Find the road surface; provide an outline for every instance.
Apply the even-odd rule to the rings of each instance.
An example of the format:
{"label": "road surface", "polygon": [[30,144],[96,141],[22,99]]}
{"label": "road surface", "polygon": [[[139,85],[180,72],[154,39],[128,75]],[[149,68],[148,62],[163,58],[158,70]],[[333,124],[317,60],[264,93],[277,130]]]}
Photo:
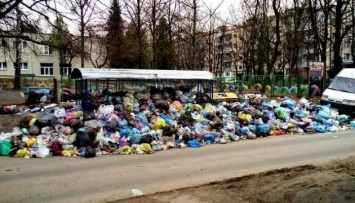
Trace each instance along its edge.
{"label": "road surface", "polygon": [[132,189],[138,189],[145,194],[150,194],[185,187],[198,185],[206,183],[269,170],[306,164],[320,164],[336,158],[345,158],[355,154],[355,130],[335,133],[304,135],[287,135],[275,137],[261,138],[254,140],[244,140],[232,143],[207,145],[197,149],[188,148],[168,150],[150,155],[111,155],[89,159],[77,157],[50,157],[42,159],[38,158],[28,159],[18,158],[0,157],[0,197],[2,202],[102,202],[132,197]]}

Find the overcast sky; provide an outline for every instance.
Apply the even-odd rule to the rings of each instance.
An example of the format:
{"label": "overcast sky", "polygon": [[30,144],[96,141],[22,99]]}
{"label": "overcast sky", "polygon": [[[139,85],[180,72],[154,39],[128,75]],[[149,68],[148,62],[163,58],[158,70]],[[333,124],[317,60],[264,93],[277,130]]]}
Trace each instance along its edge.
{"label": "overcast sky", "polygon": [[220,5],[219,10],[223,16],[227,17],[227,14],[229,14],[229,11],[232,6],[239,7],[240,7],[240,0],[202,0],[206,5],[210,7],[215,8],[219,5]]}
{"label": "overcast sky", "polygon": [[[200,11],[205,13],[205,14],[209,13],[209,9],[213,10],[214,11],[218,6],[218,9],[214,14],[220,18],[220,20],[226,21],[232,21],[232,17],[230,15],[230,11],[232,7],[236,8],[240,12],[235,12],[237,13],[241,13],[239,9],[241,0],[200,0],[199,3],[200,7]],[[111,5],[111,0],[102,0],[97,2],[97,6],[102,7],[102,9],[106,9],[110,7]],[[77,25],[72,22],[71,22],[66,19],[67,20],[65,20],[68,25],[69,29],[72,33],[78,33],[78,29]],[[215,26],[219,26],[225,23],[221,21],[217,24],[215,24]]]}

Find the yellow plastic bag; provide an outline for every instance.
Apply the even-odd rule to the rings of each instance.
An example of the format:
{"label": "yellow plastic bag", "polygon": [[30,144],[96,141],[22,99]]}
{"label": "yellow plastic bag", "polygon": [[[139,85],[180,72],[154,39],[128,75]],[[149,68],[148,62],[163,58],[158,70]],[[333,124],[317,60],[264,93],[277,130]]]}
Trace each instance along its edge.
{"label": "yellow plastic bag", "polygon": [[17,150],[16,154],[18,158],[19,157],[24,157],[30,152],[26,149],[21,149]]}
{"label": "yellow plastic bag", "polygon": [[154,127],[155,130],[160,129],[162,129],[166,127],[167,125],[165,121],[163,119],[159,118],[155,121],[153,128]]}
{"label": "yellow plastic bag", "polygon": [[131,154],[132,150],[131,147],[126,145],[126,146],[121,147],[119,150],[121,155],[126,155]]}
{"label": "yellow plastic bag", "polygon": [[71,156],[75,154],[75,151],[73,150],[64,150],[61,152],[62,156],[66,156],[70,154]]}
{"label": "yellow plastic bag", "polygon": [[83,112],[82,111],[78,111],[74,113],[72,117],[74,119],[78,119],[83,116]]}
{"label": "yellow plastic bag", "polygon": [[246,122],[250,123],[252,119],[252,116],[249,114],[242,113],[238,115],[238,119],[242,120],[243,121],[248,121]]}
{"label": "yellow plastic bag", "polygon": [[238,115],[238,119],[243,120],[241,121],[246,121],[247,119],[247,114],[241,113]]}
{"label": "yellow plastic bag", "polygon": [[25,142],[27,147],[31,148],[37,141],[36,138],[28,138]]}
{"label": "yellow plastic bag", "polygon": [[153,151],[150,145],[151,144],[144,143],[139,145],[138,144],[137,150],[138,150],[145,151],[143,152],[150,154],[148,153],[153,153]]}
{"label": "yellow plastic bag", "polygon": [[204,109],[205,111],[212,112],[214,111],[214,109],[211,103],[206,103]]}
{"label": "yellow plastic bag", "polygon": [[193,104],[195,105],[193,106],[194,110],[199,112],[200,111],[203,109],[201,105],[197,104]]}

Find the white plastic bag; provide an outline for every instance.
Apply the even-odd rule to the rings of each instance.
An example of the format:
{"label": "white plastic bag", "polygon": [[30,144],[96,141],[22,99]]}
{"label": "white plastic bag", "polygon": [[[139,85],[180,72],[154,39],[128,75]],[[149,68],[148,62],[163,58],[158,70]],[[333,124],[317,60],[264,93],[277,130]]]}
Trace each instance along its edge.
{"label": "white plastic bag", "polygon": [[101,106],[100,104],[99,110],[98,108],[99,113],[104,115],[106,116],[110,114],[114,111],[114,105],[106,105],[102,104]]}
{"label": "white plastic bag", "polygon": [[138,189],[132,189],[132,194],[136,196],[138,196],[143,195],[143,191],[142,191]]}
{"label": "white plastic bag", "polygon": [[50,153],[49,148],[45,147],[47,146],[41,145],[36,145],[31,148],[31,153],[30,151],[31,157],[38,158],[43,158],[48,157]]}
{"label": "white plastic bag", "polygon": [[64,108],[55,108],[54,112],[54,116],[57,118],[66,118],[66,112]]}

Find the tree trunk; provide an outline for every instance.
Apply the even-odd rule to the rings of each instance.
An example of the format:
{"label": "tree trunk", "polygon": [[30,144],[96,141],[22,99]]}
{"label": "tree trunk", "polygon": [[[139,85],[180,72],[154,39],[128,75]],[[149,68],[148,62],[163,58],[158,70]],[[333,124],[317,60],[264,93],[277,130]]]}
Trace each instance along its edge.
{"label": "tree trunk", "polygon": [[329,72],[333,75],[330,75],[330,77],[335,77],[335,76],[342,68],[343,62],[341,56],[341,45],[342,41],[341,36],[342,26],[342,12],[343,0],[337,0],[337,2],[335,14],[335,25],[334,42],[333,49],[334,67],[334,71]]}
{"label": "tree trunk", "polygon": [[20,40],[17,36],[15,40],[16,45],[15,50],[15,58],[16,56],[15,63],[15,76],[14,85],[13,89],[17,90],[21,89],[21,80],[20,82],[21,76],[21,51],[19,47]]}
{"label": "tree trunk", "polygon": [[84,35],[85,27],[84,20],[84,16],[83,9],[84,11],[84,6],[82,3],[80,6],[80,26],[81,42],[80,40],[81,44],[81,55],[80,53],[81,61],[81,67],[84,68],[85,49],[84,42],[85,44],[84,39]]}
{"label": "tree trunk", "polygon": [[196,70],[197,65],[196,48],[196,37],[197,15],[197,0],[193,0],[193,21],[192,39],[191,38],[192,46],[192,70]]}
{"label": "tree trunk", "polygon": [[[21,89],[21,80],[20,82],[21,76],[21,56],[20,41],[19,37],[22,33],[21,32],[21,15],[19,7],[16,7],[16,29],[15,48],[15,73],[14,84],[13,89],[17,90]],[[22,45],[21,48],[23,48]]]}
{"label": "tree trunk", "polygon": [[273,52],[272,56],[268,69],[268,75],[270,75],[271,71],[272,71],[279,56],[280,35],[280,13],[278,9],[280,8],[280,1],[278,0],[273,0],[272,5],[273,10],[274,12],[276,24],[275,29],[276,38],[275,40]]}

